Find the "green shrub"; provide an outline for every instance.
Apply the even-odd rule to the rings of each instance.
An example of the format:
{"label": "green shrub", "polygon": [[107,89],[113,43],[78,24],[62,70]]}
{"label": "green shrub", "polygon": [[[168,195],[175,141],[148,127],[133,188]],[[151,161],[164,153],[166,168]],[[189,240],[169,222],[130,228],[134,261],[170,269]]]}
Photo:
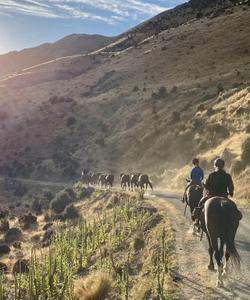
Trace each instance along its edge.
{"label": "green shrub", "polygon": [[224,88],[222,84],[223,83],[219,83],[217,86],[217,90],[218,94],[224,91]]}
{"label": "green shrub", "polygon": [[140,234],[134,238],[133,243],[133,247],[135,251],[138,251],[142,249],[143,247],[144,249],[145,244],[144,239],[142,234]]}
{"label": "green shrub", "polygon": [[89,187],[86,188],[82,182],[79,182],[74,185],[74,191],[76,195],[76,199],[80,200],[81,199],[88,197],[90,197],[95,190],[93,189],[95,188]]}
{"label": "green shrub", "polygon": [[160,98],[163,98],[167,96],[167,91],[166,87],[163,86],[159,88],[158,95]]}
{"label": "green shrub", "polygon": [[32,209],[35,213],[39,215],[42,214],[42,201],[40,199],[36,198],[32,203]]}
{"label": "green shrub", "polygon": [[63,219],[64,220],[71,219],[75,219],[79,217],[79,213],[77,208],[73,205],[75,204],[69,204],[64,210],[62,215]]}
{"label": "green shrub", "polygon": [[63,212],[67,205],[68,205],[74,201],[75,200],[73,196],[73,194],[70,194],[72,193],[67,190],[69,189],[66,189],[62,191],[58,193],[57,192],[55,199],[51,201],[50,207],[55,213],[59,213]]}
{"label": "green shrub", "polygon": [[213,108],[209,108],[207,111],[207,115],[210,116],[214,115],[215,114],[215,110]]}
{"label": "green shrub", "polygon": [[70,116],[67,120],[67,126],[69,127],[75,124],[77,120],[76,119],[74,116]]}
{"label": "green shrub", "polygon": [[45,191],[43,195],[45,199],[48,199],[46,200],[50,201],[54,198],[54,194],[50,191]]}
{"label": "green shrub", "polygon": [[160,87],[157,93],[153,92],[152,94],[152,98],[155,99],[161,99],[166,97],[167,95],[167,91],[166,87],[162,86],[163,87]]}

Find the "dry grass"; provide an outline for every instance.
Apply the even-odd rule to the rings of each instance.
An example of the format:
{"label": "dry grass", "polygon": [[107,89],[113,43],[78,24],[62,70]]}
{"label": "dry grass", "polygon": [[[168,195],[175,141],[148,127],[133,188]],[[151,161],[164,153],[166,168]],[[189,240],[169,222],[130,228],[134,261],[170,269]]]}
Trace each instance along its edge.
{"label": "dry grass", "polygon": [[97,272],[95,273],[89,275],[89,276],[76,280],[74,284],[74,290],[75,296],[77,300],[104,300],[108,295],[112,287],[112,280],[109,274],[101,273],[102,272]]}

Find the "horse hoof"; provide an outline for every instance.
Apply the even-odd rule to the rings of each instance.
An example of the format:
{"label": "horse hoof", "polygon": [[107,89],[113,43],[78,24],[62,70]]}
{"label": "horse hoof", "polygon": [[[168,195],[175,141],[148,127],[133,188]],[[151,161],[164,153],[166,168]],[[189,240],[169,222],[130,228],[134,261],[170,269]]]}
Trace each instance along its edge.
{"label": "horse hoof", "polygon": [[208,270],[214,271],[215,269],[214,270],[214,265],[208,265]]}
{"label": "horse hoof", "polygon": [[217,281],[216,285],[218,288],[222,288],[223,286],[223,282],[219,281]]}

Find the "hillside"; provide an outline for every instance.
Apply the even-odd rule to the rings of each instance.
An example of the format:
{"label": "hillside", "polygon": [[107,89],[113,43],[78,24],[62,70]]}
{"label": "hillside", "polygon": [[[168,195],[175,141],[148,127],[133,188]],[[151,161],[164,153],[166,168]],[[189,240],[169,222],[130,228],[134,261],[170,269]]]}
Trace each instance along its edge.
{"label": "hillside", "polygon": [[14,51],[0,56],[0,78],[13,73],[21,71],[22,69],[30,67],[47,61],[66,56],[70,56],[80,54],[85,54],[104,47],[111,42],[113,38],[97,35],[76,34],[72,34],[54,43],[47,43],[34,48],[26,49],[19,51]]}
{"label": "hillside", "polygon": [[[19,202],[13,201],[11,207],[2,206],[1,213],[8,211],[9,216],[0,222],[1,227],[0,264],[0,299],[72,299],[76,300],[99,299],[141,299],[145,297],[167,299],[171,298],[178,299],[179,291],[175,273],[177,268],[173,251],[174,238],[171,226],[167,218],[147,201],[139,198],[137,194],[127,194],[119,192],[103,191],[96,191],[92,188],[86,189],[78,182],[73,189],[67,188],[57,194],[55,199],[50,202],[46,199],[39,200],[43,208],[38,212],[35,208],[36,200]],[[65,196],[71,203],[65,208]],[[28,207],[32,212],[28,216],[27,212]],[[54,206],[55,200],[59,206]],[[59,215],[59,208],[63,210]],[[108,297],[102,296],[108,294]]]}
{"label": "hillside", "polygon": [[[192,2],[184,5],[185,15],[190,11],[188,19],[182,19],[179,8],[166,12],[166,16],[173,15],[159,31],[141,30],[151,24],[151,20],[125,34],[102,50],[85,55],[66,57],[29,68],[0,82],[1,123],[0,132],[1,156],[1,174],[51,179],[72,178],[79,176],[81,169],[86,166],[93,170],[115,172],[125,171],[158,172],[182,168],[188,163],[193,156],[200,155],[203,159],[203,164],[207,169],[211,169],[211,161],[218,155],[226,153],[228,158],[228,167],[232,167],[242,159],[242,145],[248,137],[249,123],[249,85],[250,63],[249,57],[250,41],[249,36],[250,10],[248,5],[231,6],[210,6],[203,8],[191,8]],[[249,162],[244,161],[238,173],[243,171]],[[182,20],[177,24],[171,24],[176,17]],[[174,179],[183,185],[183,177]],[[186,176],[187,166],[182,174]]]}

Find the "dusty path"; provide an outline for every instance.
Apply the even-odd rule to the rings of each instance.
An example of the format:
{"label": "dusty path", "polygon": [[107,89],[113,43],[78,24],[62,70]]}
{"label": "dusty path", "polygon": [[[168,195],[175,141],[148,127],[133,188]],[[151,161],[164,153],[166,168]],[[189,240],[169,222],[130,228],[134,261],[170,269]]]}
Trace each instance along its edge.
{"label": "dusty path", "polygon": [[243,212],[243,219],[240,224],[236,239],[236,244],[242,259],[242,264],[241,271],[237,272],[231,269],[231,274],[225,282],[225,287],[220,289],[215,287],[216,279],[216,272],[207,271],[208,260],[207,243],[205,235],[202,242],[199,241],[199,237],[192,235],[190,217],[188,210],[185,218],[183,214],[184,206],[180,200],[180,196],[166,193],[159,193],[155,192],[148,196],[151,202],[164,214],[170,219],[175,233],[175,248],[177,256],[178,272],[178,276],[182,279],[179,281],[180,286],[183,291],[182,299],[250,299],[250,215]]}

